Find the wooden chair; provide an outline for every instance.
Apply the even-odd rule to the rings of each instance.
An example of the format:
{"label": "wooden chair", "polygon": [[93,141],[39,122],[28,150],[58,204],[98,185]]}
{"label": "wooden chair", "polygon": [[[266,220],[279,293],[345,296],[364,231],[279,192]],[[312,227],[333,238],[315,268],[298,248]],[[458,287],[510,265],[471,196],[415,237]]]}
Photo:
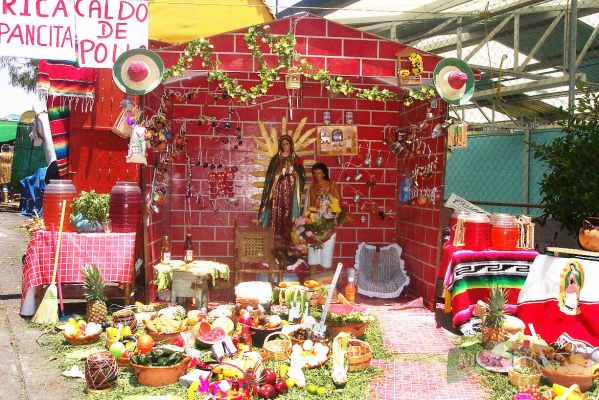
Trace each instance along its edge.
{"label": "wooden chair", "polygon": [[[278,281],[282,281],[283,271],[277,268],[273,252],[274,244],[273,236],[271,230],[259,226],[239,227],[236,221],[235,226],[235,254],[234,258],[235,280],[236,284],[240,282],[240,277],[242,273],[262,273],[267,272],[269,276],[269,282],[274,284],[274,276],[276,272],[278,276]],[[269,269],[249,268],[244,268],[245,263],[266,263]]]}

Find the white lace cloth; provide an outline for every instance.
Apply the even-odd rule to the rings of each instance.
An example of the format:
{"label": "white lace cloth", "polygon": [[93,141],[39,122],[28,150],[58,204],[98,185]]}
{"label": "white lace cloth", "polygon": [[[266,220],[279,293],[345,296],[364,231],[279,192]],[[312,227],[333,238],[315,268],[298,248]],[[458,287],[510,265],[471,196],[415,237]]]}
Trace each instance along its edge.
{"label": "white lace cloth", "polygon": [[355,268],[358,274],[358,293],[371,297],[384,298],[395,298],[399,296],[403,290],[409,283],[410,279],[404,269],[405,263],[401,258],[402,248],[395,243],[379,248],[378,266],[375,259],[378,247],[362,242],[358,247],[355,258]]}

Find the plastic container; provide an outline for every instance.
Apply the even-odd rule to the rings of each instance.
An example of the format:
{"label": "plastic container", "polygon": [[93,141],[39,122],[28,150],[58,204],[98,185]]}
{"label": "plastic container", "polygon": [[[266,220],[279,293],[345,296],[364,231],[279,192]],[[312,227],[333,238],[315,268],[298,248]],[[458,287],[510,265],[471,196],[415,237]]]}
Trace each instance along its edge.
{"label": "plastic container", "polygon": [[117,182],[113,187],[111,191],[110,212],[110,217],[112,224],[112,232],[136,232],[142,218],[142,197],[141,190],[136,182]]}
{"label": "plastic container", "polygon": [[472,213],[467,216],[464,224],[465,228],[464,241],[466,250],[480,251],[491,248],[491,230],[490,219],[486,214]]}
{"label": "plastic container", "polygon": [[513,251],[517,249],[519,237],[519,230],[515,216],[508,214],[494,214],[491,218],[491,246],[494,250],[507,251]]}
{"label": "plastic container", "polygon": [[457,224],[460,219],[465,220],[468,215],[470,215],[466,212],[462,211],[456,211],[450,215],[450,222],[449,243],[453,246],[454,242],[456,231]]}
{"label": "plastic container", "polygon": [[355,269],[351,268],[349,268],[347,272],[347,280],[348,278],[347,284],[344,291],[345,296],[347,301],[351,303],[355,303],[356,295],[356,273]]}
{"label": "plastic container", "polygon": [[62,205],[62,201],[66,199],[66,205],[65,218],[63,228],[63,232],[73,232],[75,231],[70,222],[71,213],[73,201],[77,195],[77,191],[71,180],[50,180],[50,183],[45,188],[43,200],[43,214],[45,229],[50,231],[54,225],[55,232],[59,230]]}

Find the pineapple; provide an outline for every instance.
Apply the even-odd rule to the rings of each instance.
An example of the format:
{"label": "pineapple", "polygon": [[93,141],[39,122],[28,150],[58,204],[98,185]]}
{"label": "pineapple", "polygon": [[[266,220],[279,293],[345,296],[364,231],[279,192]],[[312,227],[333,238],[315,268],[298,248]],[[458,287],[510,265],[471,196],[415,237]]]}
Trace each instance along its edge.
{"label": "pineapple", "polygon": [[485,349],[492,349],[499,343],[505,340],[506,333],[503,326],[505,318],[505,312],[504,308],[507,300],[507,295],[505,290],[495,286],[491,288],[488,304],[485,308],[483,316],[482,333],[482,341]]}
{"label": "pineapple", "polygon": [[81,269],[81,272],[84,277],[84,296],[87,302],[86,311],[86,318],[88,322],[104,323],[107,318],[107,306],[106,302],[108,299],[106,295],[106,285],[98,269],[95,265],[87,265]]}

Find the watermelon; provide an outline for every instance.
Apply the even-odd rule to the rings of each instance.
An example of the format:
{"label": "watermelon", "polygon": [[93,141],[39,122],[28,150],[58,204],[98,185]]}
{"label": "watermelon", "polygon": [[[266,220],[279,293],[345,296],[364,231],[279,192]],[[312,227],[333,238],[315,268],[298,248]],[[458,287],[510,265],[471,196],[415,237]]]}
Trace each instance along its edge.
{"label": "watermelon", "polygon": [[222,327],[217,327],[210,330],[203,334],[197,338],[197,342],[199,342],[205,347],[209,347],[226,339],[227,335],[225,331]]}

